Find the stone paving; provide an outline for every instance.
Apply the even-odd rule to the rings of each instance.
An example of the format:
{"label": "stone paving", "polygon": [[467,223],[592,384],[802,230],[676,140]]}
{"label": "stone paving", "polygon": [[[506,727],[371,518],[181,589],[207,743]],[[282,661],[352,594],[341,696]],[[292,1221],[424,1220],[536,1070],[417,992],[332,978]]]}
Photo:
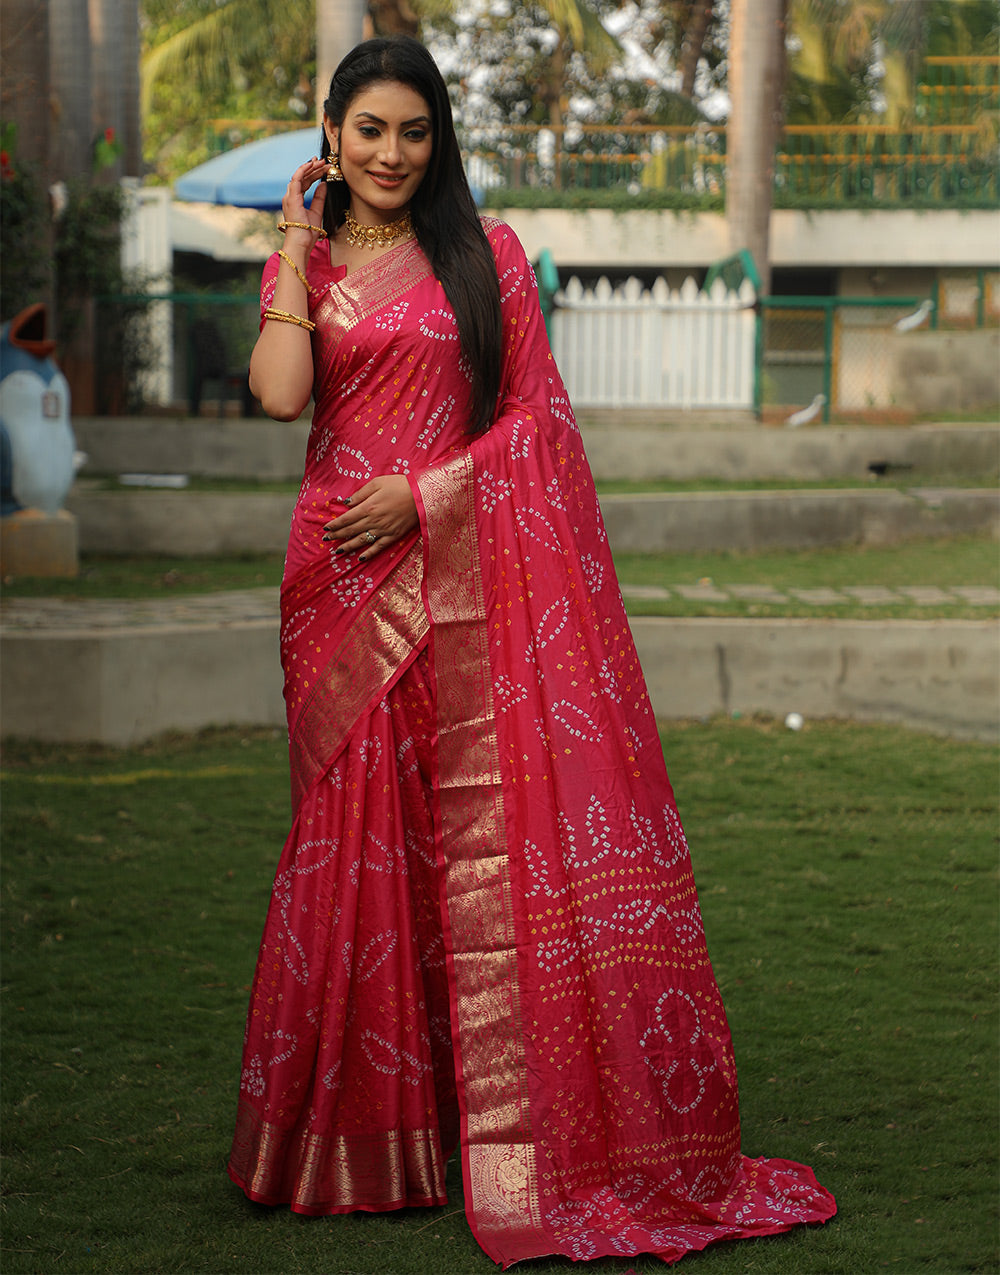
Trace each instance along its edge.
{"label": "stone paving", "polygon": [[[235,624],[277,620],[279,613],[278,590],[273,588],[257,588],[164,598],[74,600],[58,598],[8,598],[0,603],[0,627],[7,630],[98,631],[126,628],[184,626],[224,627]],[[625,600],[667,600],[674,596],[689,601],[718,603],[730,600],[771,605],[803,603],[823,607],[847,604],[876,607],[899,604],[914,607],[970,606],[1000,608],[1000,588],[989,586],[900,586],[893,588],[869,585],[780,590],[768,585],[728,584],[705,580],[693,585],[647,586],[621,583]]]}
{"label": "stone paving", "polygon": [[621,589],[626,600],[665,600],[674,595],[689,601],[722,602],[731,600],[778,605],[804,603],[822,607],[849,603],[866,606],[906,605],[936,607],[951,605],[993,607],[1000,607],[1000,588],[989,586],[954,586],[950,588],[935,586],[899,586],[895,588],[874,585],[813,588],[809,589],[789,588],[784,591],[768,585],[744,584],[729,584],[712,581],[704,581],[694,585],[642,586],[622,582]]}

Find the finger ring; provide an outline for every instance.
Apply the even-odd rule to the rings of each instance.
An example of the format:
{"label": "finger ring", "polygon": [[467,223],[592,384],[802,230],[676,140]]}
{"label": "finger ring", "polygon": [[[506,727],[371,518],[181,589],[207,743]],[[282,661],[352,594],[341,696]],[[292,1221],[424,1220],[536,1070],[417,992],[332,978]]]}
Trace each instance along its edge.
{"label": "finger ring", "polygon": [[378,538],[378,534],[372,530],[368,530],[364,535],[364,538],[368,544],[374,544]]}

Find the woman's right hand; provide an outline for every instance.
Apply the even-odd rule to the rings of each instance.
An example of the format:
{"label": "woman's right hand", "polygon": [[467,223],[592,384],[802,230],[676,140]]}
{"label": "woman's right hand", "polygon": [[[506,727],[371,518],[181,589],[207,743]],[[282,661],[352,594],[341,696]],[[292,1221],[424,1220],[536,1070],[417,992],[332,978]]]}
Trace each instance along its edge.
{"label": "woman's right hand", "polygon": [[[282,201],[282,219],[289,223],[303,223],[315,229],[305,230],[290,225],[286,233],[286,242],[300,242],[310,249],[317,233],[322,227],[327,185],[321,180],[329,168],[329,161],[314,157],[297,168],[291,177]],[[305,205],[305,195],[317,180],[319,184],[308,210]]]}

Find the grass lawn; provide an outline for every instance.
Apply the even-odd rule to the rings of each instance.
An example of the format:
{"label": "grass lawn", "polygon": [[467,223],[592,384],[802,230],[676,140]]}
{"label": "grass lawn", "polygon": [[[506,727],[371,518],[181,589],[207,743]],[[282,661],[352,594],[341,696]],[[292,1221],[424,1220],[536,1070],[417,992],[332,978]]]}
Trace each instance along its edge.
{"label": "grass lawn", "polygon": [[[287,755],[279,732],[217,732],[126,751],[10,744],[4,754],[3,990],[4,1272],[235,1273],[242,1275],[483,1275],[496,1269],[470,1238],[453,1165],[450,1205],[434,1211],[310,1220],[249,1204],[225,1177],[247,993],[272,875],[288,822]],[[663,740],[692,846],[711,954],[729,1011],[741,1074],[744,1150],[808,1161],[838,1198],[841,1214],[825,1228],[715,1247],[684,1259],[679,1269],[709,1275],[858,1275],[863,1272],[995,1272],[997,1268],[997,914],[995,893],[998,750],[894,729],[813,722],[794,735],[768,719],[671,725]],[[525,1272],[653,1275],[663,1264],[644,1258],[576,1266],[562,1259],[525,1263]]]}
{"label": "grass lawn", "polygon": [[[780,550],[751,554],[732,552],[693,554],[618,554],[615,561],[622,586],[665,587],[710,579],[719,584],[767,584],[779,589],[877,585],[892,587],[907,585],[996,585],[1000,579],[1000,551],[992,538],[971,536],[945,540],[917,541],[877,548],[850,546],[804,550]],[[280,585],[283,558],[276,556],[221,559],[84,557],[77,579],[16,578],[4,582],[4,597],[121,598],[165,598],[187,594]],[[790,600],[776,605],[733,598],[720,602],[693,601],[674,594],[669,599],[626,597],[629,612],[638,615],[688,615],[867,619],[987,619],[997,616],[999,608],[954,602],[939,606],[900,604],[878,607],[850,603],[824,606]]]}
{"label": "grass lawn", "polygon": [[[621,584],[664,587],[710,580],[722,587],[737,584],[769,585],[779,590],[829,588],[862,585],[902,586],[935,585],[945,588],[962,585],[1000,585],[1000,548],[989,536],[968,536],[874,547],[846,546],[772,551],[746,554],[735,551],[683,555],[615,554],[615,563]],[[998,615],[997,607],[951,604],[938,606],[899,604],[868,606],[851,603],[822,606],[790,600],[784,603],[748,602],[734,598],[721,602],[693,601],[673,594],[669,599],[627,597],[628,611],[637,615],[683,615],[864,619],[989,619]]]}

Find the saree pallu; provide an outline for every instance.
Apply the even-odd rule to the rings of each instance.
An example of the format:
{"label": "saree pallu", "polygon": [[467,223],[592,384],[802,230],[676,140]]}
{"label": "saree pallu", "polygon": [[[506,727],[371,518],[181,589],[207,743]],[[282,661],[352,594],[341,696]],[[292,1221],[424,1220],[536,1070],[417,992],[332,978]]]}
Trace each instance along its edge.
{"label": "saree pallu", "polygon": [[[382,389],[336,408],[338,442],[369,458],[369,444],[350,427],[376,423],[393,435],[417,501],[421,535],[398,548],[358,595],[363,635],[331,614],[321,555],[290,553],[287,676],[297,819],[279,869],[252,999],[233,1175],[253,1196],[313,1213],[442,1199],[440,1167],[454,1143],[456,1098],[468,1219],[481,1246],[500,1265],[553,1253],[576,1259],[654,1253],[668,1262],[719,1239],[773,1233],[833,1216],[835,1203],[806,1166],[741,1154],[736,1075],[726,1018],[708,958],[688,852],[575,421],[548,347],[531,269],[509,227],[490,221],[506,331],[502,401],[493,427],[470,445],[460,431],[466,384],[460,358],[436,358],[451,312],[429,274],[388,303],[361,305],[357,327],[324,345],[351,387],[365,368],[403,369],[402,410],[389,408]],[[307,461],[306,495],[343,481]],[[339,724],[331,717],[329,686],[352,688]],[[293,972],[305,946],[316,968],[305,984]],[[327,1103],[322,1078],[339,1065],[337,1102]],[[379,1204],[364,1173],[377,1174],[388,1166]],[[386,340],[385,331],[403,304],[408,318]]]}

